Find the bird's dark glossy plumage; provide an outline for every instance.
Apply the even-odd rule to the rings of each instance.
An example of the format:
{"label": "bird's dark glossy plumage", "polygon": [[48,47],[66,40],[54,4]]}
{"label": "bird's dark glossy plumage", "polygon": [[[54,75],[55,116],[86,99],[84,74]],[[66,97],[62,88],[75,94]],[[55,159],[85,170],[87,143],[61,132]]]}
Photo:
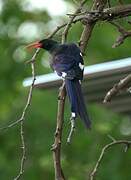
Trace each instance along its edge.
{"label": "bird's dark glossy plumage", "polygon": [[60,76],[65,80],[65,84],[68,96],[71,104],[72,118],[74,118],[74,119],[79,115],[80,117],[84,122],[87,128],[90,128],[90,124],[91,124],[89,117],[87,113],[85,104],[81,88],[81,81],[83,78],[84,64],[81,52],[79,48],[75,43],[63,44],[58,43],[58,42],[51,39],[46,39],[42,40],[33,45],[32,43],[31,47],[35,46],[33,47],[38,48],[42,48],[48,51],[52,56],[50,63],[51,68]]}

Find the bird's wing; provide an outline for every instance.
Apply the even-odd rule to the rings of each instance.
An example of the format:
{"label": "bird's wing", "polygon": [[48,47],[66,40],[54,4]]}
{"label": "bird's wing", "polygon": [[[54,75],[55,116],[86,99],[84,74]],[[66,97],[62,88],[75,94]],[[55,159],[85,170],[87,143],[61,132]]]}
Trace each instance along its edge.
{"label": "bird's wing", "polygon": [[81,57],[79,61],[78,58],[67,54],[66,55],[64,54],[59,54],[61,55],[55,55],[57,56],[53,57],[53,60],[51,65],[52,69],[54,69],[57,73],[58,75],[63,77],[65,78],[72,79],[76,78],[81,79],[83,78],[83,69],[81,69],[79,65],[81,64],[82,67],[81,61]]}
{"label": "bird's wing", "polygon": [[69,70],[74,66],[76,62],[74,57],[70,56],[71,55],[59,54],[61,55],[56,55],[53,59],[52,67],[57,71],[64,72],[68,71]]}

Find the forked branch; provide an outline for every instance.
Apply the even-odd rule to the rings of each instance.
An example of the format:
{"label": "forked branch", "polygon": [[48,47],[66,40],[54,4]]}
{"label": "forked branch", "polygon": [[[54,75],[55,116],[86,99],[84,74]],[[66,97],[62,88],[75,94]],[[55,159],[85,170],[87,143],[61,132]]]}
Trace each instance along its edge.
{"label": "forked branch", "polygon": [[32,75],[32,83],[30,87],[27,99],[26,104],[22,112],[21,117],[17,120],[4,127],[0,128],[0,130],[7,129],[11,128],[17,125],[20,125],[20,134],[21,144],[22,154],[20,164],[20,169],[17,176],[13,179],[15,180],[19,180],[22,176],[24,172],[24,168],[26,157],[26,147],[25,142],[24,131],[24,127],[25,117],[28,109],[31,103],[33,90],[35,81],[36,80],[35,75],[35,64],[36,58],[40,50],[41,49],[37,49],[32,58],[30,62],[31,63]]}
{"label": "forked branch", "polygon": [[125,153],[127,150],[131,145],[131,141],[125,140],[114,140],[114,141],[104,146],[101,151],[100,155],[90,175],[90,176],[89,180],[94,180],[96,176],[96,172],[97,173],[100,166],[104,157],[106,150],[107,152],[109,148],[110,150],[110,148],[115,146],[116,145],[121,145],[119,144],[125,145]]}
{"label": "forked branch", "polygon": [[124,43],[124,40],[128,37],[130,36],[131,38],[131,29],[130,31],[126,30],[125,29],[125,28],[118,24],[112,21],[113,22],[109,22],[116,27],[120,33],[119,37],[116,39],[116,41],[112,47],[115,48],[119,46],[123,43]]}
{"label": "forked branch", "polygon": [[103,103],[105,103],[110,102],[112,98],[118,94],[118,93],[124,89],[130,88],[129,87],[131,83],[131,74],[128,75],[128,76],[123,79],[119,81],[120,82],[116,84],[113,86],[114,87],[109,90],[104,98]]}

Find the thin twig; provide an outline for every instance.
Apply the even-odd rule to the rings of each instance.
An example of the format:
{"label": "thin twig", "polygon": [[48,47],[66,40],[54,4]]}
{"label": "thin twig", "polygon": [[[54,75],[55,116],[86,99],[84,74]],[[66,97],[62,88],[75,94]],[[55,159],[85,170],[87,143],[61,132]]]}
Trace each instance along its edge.
{"label": "thin twig", "polygon": [[123,79],[119,81],[120,82],[116,84],[113,86],[114,87],[110,89],[105,96],[103,102],[104,103],[110,102],[112,98],[118,94],[119,92],[125,88],[126,88],[130,85],[128,84],[131,83],[131,74],[130,74]]}
{"label": "thin twig", "polygon": [[23,174],[24,172],[24,168],[26,157],[26,147],[25,143],[24,130],[24,125],[25,117],[27,110],[31,103],[32,95],[33,90],[35,81],[36,80],[35,73],[35,65],[36,57],[38,54],[40,50],[41,49],[37,49],[30,62],[31,63],[32,75],[32,82],[29,92],[26,104],[23,111],[20,119],[14,122],[7,126],[7,128],[13,127],[14,126],[18,124],[19,122],[20,124],[20,133],[21,141],[22,155],[21,159],[20,168],[18,175],[13,179],[15,180],[19,180]]}
{"label": "thin twig", "polygon": [[112,47],[115,48],[119,46],[124,43],[124,40],[128,37],[130,36],[131,38],[131,31],[129,31],[125,30],[122,26],[114,22],[109,22],[116,27],[120,33],[119,37],[117,38],[115,43],[114,43]]}
{"label": "thin twig", "polygon": [[25,117],[27,110],[31,103],[32,95],[33,90],[35,81],[36,80],[35,73],[35,65],[36,57],[38,54],[40,50],[41,49],[37,49],[30,62],[31,63],[32,75],[32,82],[29,92],[26,104],[23,111],[20,119],[14,122],[9,125],[8,125],[6,129],[14,126],[18,124],[19,122],[20,124],[20,133],[21,141],[22,155],[21,159],[20,168],[18,175],[13,179],[15,180],[19,180],[23,174],[24,172],[24,168],[26,157],[26,148],[25,144],[24,129],[24,123]]}
{"label": "thin twig", "polygon": [[101,165],[102,161],[103,158],[106,151],[110,148],[116,145],[122,144],[126,145],[127,148],[129,148],[131,144],[131,141],[125,140],[116,140],[104,146],[101,151],[100,155],[95,165],[95,166],[92,171],[90,175],[90,176],[89,180],[94,180],[97,172],[98,172],[99,166]]}
{"label": "thin twig", "polygon": [[80,16],[91,12],[87,11],[83,11],[85,12],[81,12],[70,14],[72,13],[67,13],[66,15],[70,17],[75,16]]}
{"label": "thin twig", "polygon": [[78,6],[78,1],[76,0],[72,0],[74,3],[75,4]]}
{"label": "thin twig", "polygon": [[71,120],[71,128],[67,139],[67,143],[69,143],[70,145],[72,137],[75,130],[75,120],[72,116],[70,122]]}
{"label": "thin twig", "polygon": [[23,121],[20,122],[20,131],[21,143],[22,147],[21,145],[22,153],[21,161],[20,168],[18,175],[13,179],[15,180],[19,180],[23,174],[24,172],[24,168],[26,157],[26,148],[25,144],[24,129],[24,118]]}
{"label": "thin twig", "polygon": [[[68,23],[64,23],[64,24],[57,26],[55,30],[47,37],[49,38],[53,38],[54,35],[60,30],[65,27]],[[74,24],[82,20],[83,18],[84,17],[81,17],[77,18],[71,22]]]}
{"label": "thin twig", "polygon": [[81,10],[83,6],[86,2],[88,0],[85,0],[81,1],[81,2],[78,8],[76,9],[75,13],[71,16],[69,21],[66,26],[66,27],[63,32],[62,35],[62,43],[66,43],[65,42],[67,38],[67,35],[70,28],[74,19],[77,15],[79,13],[81,13]]}
{"label": "thin twig", "polygon": [[24,172],[24,168],[26,157],[26,148],[25,144],[24,129],[24,123],[26,114],[29,107],[31,103],[32,96],[35,80],[36,80],[35,75],[35,64],[36,58],[40,50],[41,49],[37,49],[32,58],[30,62],[31,63],[32,75],[32,83],[30,87],[26,103],[21,115],[21,117],[17,120],[4,127],[0,128],[0,130],[7,129],[8,129],[15,126],[20,124],[20,133],[21,143],[22,155],[20,163],[20,169],[17,176],[13,179],[15,180],[19,180],[22,176]]}
{"label": "thin twig", "polygon": [[32,82],[32,84],[31,84],[27,98],[26,104],[22,112],[22,113],[21,117],[17,120],[4,127],[0,128],[0,130],[12,128],[10,127],[13,127],[21,122],[22,122],[25,117],[27,111],[31,103],[32,95],[33,90],[35,81],[36,80],[35,75],[35,71],[34,67],[35,63],[35,60],[40,50],[41,49],[37,49],[32,58],[30,62],[31,63],[32,75],[32,79],[33,77]]}
{"label": "thin twig", "polygon": [[117,140],[112,136],[109,134],[108,133],[108,138],[112,140],[114,142]]}

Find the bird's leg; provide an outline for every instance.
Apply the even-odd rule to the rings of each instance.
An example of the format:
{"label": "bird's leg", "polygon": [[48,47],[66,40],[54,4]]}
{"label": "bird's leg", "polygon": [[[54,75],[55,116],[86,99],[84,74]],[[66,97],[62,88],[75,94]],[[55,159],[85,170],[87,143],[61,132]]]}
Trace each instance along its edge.
{"label": "bird's leg", "polygon": [[71,143],[71,139],[74,131],[75,129],[75,117],[71,116],[70,120],[71,124],[71,128],[67,139],[67,143],[71,144],[69,143]]}

